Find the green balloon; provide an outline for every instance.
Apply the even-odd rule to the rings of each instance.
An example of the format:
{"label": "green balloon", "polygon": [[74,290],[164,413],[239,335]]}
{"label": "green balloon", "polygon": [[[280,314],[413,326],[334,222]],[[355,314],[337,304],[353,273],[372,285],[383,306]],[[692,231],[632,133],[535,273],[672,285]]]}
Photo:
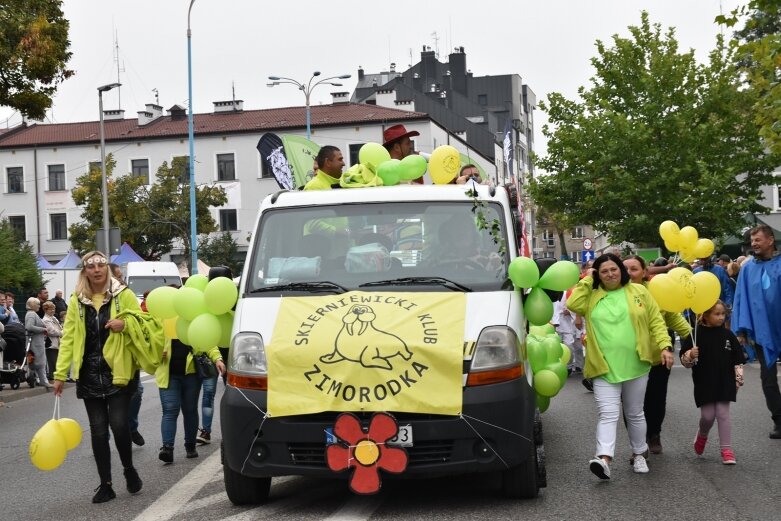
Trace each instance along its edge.
{"label": "green balloon", "polygon": [[218,344],[219,347],[229,347],[231,340],[232,328],[234,317],[234,313],[230,311],[217,317],[219,321],[220,325],[221,335]]}
{"label": "green balloon", "polygon": [[209,282],[204,291],[204,295],[206,307],[209,312],[215,315],[221,315],[227,312],[235,305],[238,295],[238,290],[232,279],[225,277],[217,277]]}
{"label": "green balloon", "polygon": [[382,180],[384,186],[393,186],[399,183],[401,170],[401,161],[397,159],[391,159],[382,163],[377,169],[377,174]]}
{"label": "green balloon", "polygon": [[196,352],[206,352],[218,345],[222,332],[220,323],[217,317],[209,313],[205,313],[199,315],[192,320],[188,329],[189,343]]}
{"label": "green balloon", "polygon": [[561,381],[556,373],[548,369],[543,369],[534,375],[533,385],[536,392],[541,395],[549,398],[555,396],[561,388]]}
{"label": "green balloon", "polygon": [[565,291],[577,284],[580,274],[580,270],[576,264],[570,261],[558,261],[549,267],[540,278],[538,286],[544,289],[556,291]]}
{"label": "green balloon", "polygon": [[411,154],[401,160],[399,172],[400,178],[404,180],[412,180],[417,179],[424,175],[427,169],[427,161],[423,156],[415,154]]}
{"label": "green balloon", "polygon": [[559,379],[562,387],[566,383],[568,376],[567,366],[563,364],[559,361],[546,365],[545,369],[553,371]]}
{"label": "green balloon", "polygon": [[535,373],[544,368],[547,363],[546,351],[542,344],[538,342],[534,342],[532,343],[527,343],[527,357],[532,368],[532,372]]}
{"label": "green balloon", "polygon": [[372,171],[377,172],[377,168],[382,164],[391,159],[389,152],[381,144],[375,143],[366,143],[359,149],[359,163],[371,169]]}
{"label": "green balloon", "polygon": [[548,408],[550,404],[550,398],[546,396],[541,395],[537,393],[535,396],[536,405],[540,412],[540,413],[544,413]]}
{"label": "green balloon", "polygon": [[207,312],[205,300],[203,292],[197,289],[189,287],[183,287],[178,289],[174,299],[174,306],[176,311],[179,316],[191,321],[197,316]]}
{"label": "green balloon", "polygon": [[548,323],[551,319],[553,315],[553,305],[550,299],[540,287],[533,287],[524,304],[524,312],[528,321],[532,324],[537,325],[542,325]]}
{"label": "green balloon", "polygon": [[539,337],[544,337],[548,335],[548,334],[552,334],[556,333],[553,325],[549,323],[545,323],[544,325],[532,325],[530,328],[530,333]]}
{"label": "green balloon", "polygon": [[546,355],[546,359],[547,365],[559,361],[562,355],[561,343],[556,339],[548,337],[542,342]]}
{"label": "green balloon", "polygon": [[552,333],[548,333],[546,336],[546,338],[550,338],[554,339],[558,342],[560,343],[561,342],[561,338],[558,333],[554,332]]}
{"label": "green balloon", "polygon": [[202,291],[205,289],[209,282],[208,277],[202,274],[196,274],[189,277],[185,283],[184,286],[189,288],[193,288]]}
{"label": "green balloon", "polygon": [[177,337],[181,342],[185,344],[190,345],[188,332],[189,330],[190,322],[181,317],[178,317],[175,326]]}
{"label": "green balloon", "polygon": [[521,256],[516,258],[511,261],[508,267],[508,275],[515,287],[522,288],[530,288],[536,285],[540,278],[539,269],[535,262],[530,258]]}
{"label": "green balloon", "polygon": [[565,344],[561,344],[562,351],[562,355],[560,359],[561,363],[566,364],[564,365],[568,364],[571,359],[571,351],[569,347]]}
{"label": "green balloon", "polygon": [[174,307],[174,299],[177,293],[177,289],[169,286],[161,286],[153,290],[147,295],[146,304],[149,313],[158,318],[162,319],[166,319],[175,317],[177,313]]}

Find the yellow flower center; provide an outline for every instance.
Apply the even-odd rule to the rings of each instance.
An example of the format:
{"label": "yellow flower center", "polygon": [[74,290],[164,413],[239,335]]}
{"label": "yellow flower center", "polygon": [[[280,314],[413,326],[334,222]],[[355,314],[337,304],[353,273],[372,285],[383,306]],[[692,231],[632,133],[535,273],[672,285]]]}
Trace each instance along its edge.
{"label": "yellow flower center", "polygon": [[379,448],[376,443],[370,440],[361,440],[356,446],[354,452],[355,457],[362,465],[367,466],[375,463],[379,458],[380,453]]}

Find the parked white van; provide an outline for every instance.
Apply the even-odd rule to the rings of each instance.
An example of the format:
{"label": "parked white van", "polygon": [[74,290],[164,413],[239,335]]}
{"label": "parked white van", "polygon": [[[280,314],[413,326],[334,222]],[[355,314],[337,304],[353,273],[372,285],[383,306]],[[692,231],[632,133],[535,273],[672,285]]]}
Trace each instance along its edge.
{"label": "parked white van", "polygon": [[137,297],[141,301],[145,292],[150,291],[158,287],[172,285],[181,286],[182,283],[178,267],[172,262],[156,261],[145,261],[143,262],[128,262],[126,269],[126,276],[125,281],[127,286]]}

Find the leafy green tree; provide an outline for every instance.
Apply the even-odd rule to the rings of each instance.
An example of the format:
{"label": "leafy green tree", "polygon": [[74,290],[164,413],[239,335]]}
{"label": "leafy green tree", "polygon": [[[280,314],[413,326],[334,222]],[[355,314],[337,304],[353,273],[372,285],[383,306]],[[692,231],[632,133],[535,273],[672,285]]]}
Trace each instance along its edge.
{"label": "leafy green tree", "polygon": [[243,266],[243,260],[244,254],[239,251],[237,242],[229,231],[210,236],[203,236],[198,239],[198,257],[209,266],[218,266],[220,265],[229,267],[235,276],[238,276]]}
{"label": "leafy green tree", "polygon": [[[155,183],[147,187],[142,178],[128,175],[112,177],[116,161],[109,155],[106,161],[110,222],[120,228],[123,241],[128,242],[138,254],[147,260],[157,260],[172,249],[177,241],[181,242],[189,259],[190,245],[190,224],[189,183],[179,184],[184,180],[187,162],[186,158],[175,158],[170,167],[165,161],[157,170]],[[75,203],[83,207],[82,222],[70,226],[71,241],[78,252],[93,249],[97,230],[102,227],[101,174],[100,169],[93,169],[78,178],[72,194]],[[224,188],[214,185],[196,186],[197,233],[210,233],[216,231],[217,227],[209,208],[226,204],[227,200]]]}
{"label": "leafy green tree", "polygon": [[30,244],[19,239],[7,219],[1,219],[0,224],[0,266],[4,267],[0,272],[0,288],[7,290],[12,290],[21,294],[32,294],[37,293],[37,289],[42,286],[42,280],[37,264],[36,256],[33,252]]}
{"label": "leafy green tree", "polygon": [[36,119],[42,119],[50,106],[58,84],[74,73],[65,67],[72,54],[69,50],[70,44],[68,38],[69,22],[64,17],[61,8],[61,0],[1,0],[0,6],[0,105],[14,108],[24,115]]}
{"label": "leafy green tree", "polygon": [[570,100],[555,91],[541,105],[554,127],[544,126],[543,133],[549,138],[547,155],[537,160],[537,166],[550,173],[532,182],[530,190],[536,203],[581,224],[590,224],[609,233],[613,240],[659,244],[658,225],[666,219],[697,227],[702,236],[715,238],[740,230],[742,214],[766,211],[759,203],[761,187],[772,179],[771,170],[781,162],[778,155],[767,155],[758,136],[758,128],[749,115],[756,98],[744,89],[734,73],[733,56],[720,37],[706,64],[697,64],[693,50],[680,52],[673,28],[663,34],[659,24],[650,24],[647,12],[642,12],[640,25],[629,27],[631,38],[614,35],[611,47],[597,40],[598,55],[590,60],[595,70],[590,89],[579,88],[579,100]]}

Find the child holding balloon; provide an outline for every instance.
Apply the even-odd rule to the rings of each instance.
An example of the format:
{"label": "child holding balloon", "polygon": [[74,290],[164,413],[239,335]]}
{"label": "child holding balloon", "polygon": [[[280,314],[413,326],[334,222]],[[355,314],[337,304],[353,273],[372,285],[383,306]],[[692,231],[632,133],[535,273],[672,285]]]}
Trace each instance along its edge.
{"label": "child holding balloon", "polygon": [[703,454],[710,430],[717,418],[722,461],[726,465],[735,465],[736,461],[731,445],[730,402],[736,401],[737,389],[743,385],[743,353],[740,345],[734,334],[724,326],[727,313],[725,304],[719,300],[713,306],[698,317],[693,335],[683,340],[680,357],[684,366],[692,369],[695,404],[700,410],[699,428],[694,441],[694,450],[699,455]]}

